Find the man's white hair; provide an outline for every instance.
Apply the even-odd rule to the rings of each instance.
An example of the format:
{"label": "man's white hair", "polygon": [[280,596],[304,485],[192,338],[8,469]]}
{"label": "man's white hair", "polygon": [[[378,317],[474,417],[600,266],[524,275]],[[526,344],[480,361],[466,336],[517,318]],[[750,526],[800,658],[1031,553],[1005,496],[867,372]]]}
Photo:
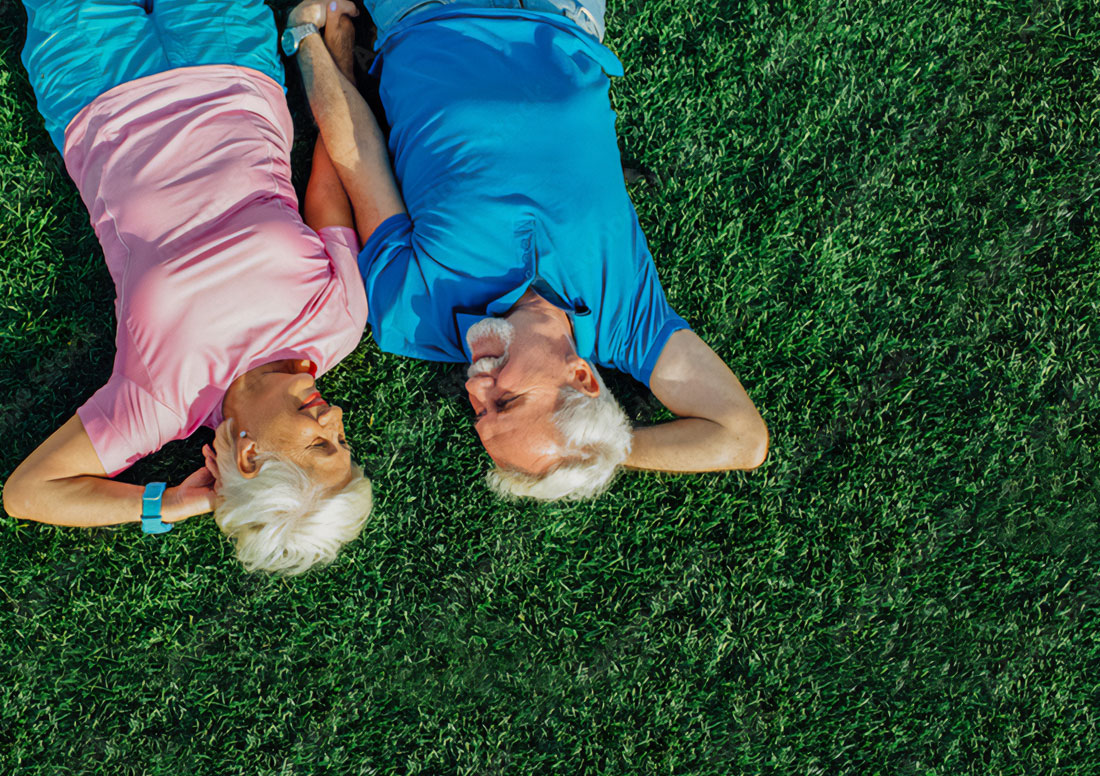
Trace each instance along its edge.
{"label": "man's white hair", "polygon": [[372,486],[362,469],[352,462],[352,480],[335,494],[328,493],[324,485],[313,480],[303,468],[292,462],[269,453],[258,454],[259,472],[252,478],[245,478],[238,469],[233,451],[233,421],[226,421],[217,430],[216,447],[227,452],[217,456],[219,475],[219,502],[213,516],[222,532],[234,542],[237,558],[249,572],[259,570],[287,576],[301,574],[316,565],[331,563],[342,547],[358,536],[372,509]]}
{"label": "man's white hair", "polygon": [[487,474],[488,487],[501,496],[516,498],[523,497],[546,501],[565,499],[576,500],[597,497],[609,487],[617,471],[630,452],[633,436],[630,422],[621,406],[607,388],[597,369],[593,365],[592,370],[599,387],[598,396],[590,397],[569,386],[563,386],[559,395],[559,405],[552,418],[564,440],[564,454],[561,462],[545,474],[537,475],[496,467]]}

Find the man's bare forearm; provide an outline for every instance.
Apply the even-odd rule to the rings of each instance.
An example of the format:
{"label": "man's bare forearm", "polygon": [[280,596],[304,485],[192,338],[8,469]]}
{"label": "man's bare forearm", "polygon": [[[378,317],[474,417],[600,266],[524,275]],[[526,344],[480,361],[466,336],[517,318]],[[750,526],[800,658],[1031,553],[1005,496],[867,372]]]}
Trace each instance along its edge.
{"label": "man's bare forearm", "polygon": [[626,462],[626,467],[674,472],[695,472],[755,468],[765,461],[770,441],[767,426],[735,375],[710,347],[693,332],[685,329],[671,334],[651,374],[650,386],[656,397],[679,418],[663,424],[635,430],[631,453]]}
{"label": "man's bare forearm", "polygon": [[393,214],[406,211],[397,191],[385,142],[372,112],[354,86],[340,73],[320,35],[311,35],[304,40],[298,54],[298,61],[309,102],[329,156],[351,200],[360,237],[365,241],[379,224]]}
{"label": "man's bare forearm", "polygon": [[[348,195],[328,154],[322,137],[318,136],[315,145],[310,175],[303,203],[303,213],[306,223],[316,231],[329,226],[339,226],[355,228],[354,214]],[[341,74],[355,87],[356,82],[354,71],[354,25],[350,17],[338,14],[335,19],[328,21],[323,32],[325,44]]]}
{"label": "man's bare forearm", "polygon": [[742,470],[754,469],[762,463],[767,456],[768,438],[766,427],[757,419],[747,418],[743,429],[731,430],[715,422],[700,418],[681,418],[667,423],[635,430],[631,452],[624,464],[627,468],[672,472],[699,472],[737,469]]}

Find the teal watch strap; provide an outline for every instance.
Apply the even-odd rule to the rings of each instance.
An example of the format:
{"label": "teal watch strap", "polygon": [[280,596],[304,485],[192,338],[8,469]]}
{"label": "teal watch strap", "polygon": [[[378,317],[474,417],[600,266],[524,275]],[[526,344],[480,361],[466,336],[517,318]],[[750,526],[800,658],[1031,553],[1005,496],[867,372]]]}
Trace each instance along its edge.
{"label": "teal watch strap", "polygon": [[172,525],[164,522],[161,518],[161,510],[162,498],[166,488],[166,482],[152,482],[145,486],[142,499],[142,529],[145,534],[159,534],[171,531]]}

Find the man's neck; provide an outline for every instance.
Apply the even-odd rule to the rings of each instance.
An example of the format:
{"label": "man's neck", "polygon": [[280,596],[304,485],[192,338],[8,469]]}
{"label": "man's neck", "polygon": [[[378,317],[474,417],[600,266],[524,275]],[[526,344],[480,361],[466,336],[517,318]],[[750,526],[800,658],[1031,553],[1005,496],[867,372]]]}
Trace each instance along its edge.
{"label": "man's neck", "polygon": [[575,340],[572,320],[567,312],[547,300],[531,288],[528,289],[503,317],[510,320],[515,324],[537,326],[539,331],[548,336],[565,335],[571,343]]}

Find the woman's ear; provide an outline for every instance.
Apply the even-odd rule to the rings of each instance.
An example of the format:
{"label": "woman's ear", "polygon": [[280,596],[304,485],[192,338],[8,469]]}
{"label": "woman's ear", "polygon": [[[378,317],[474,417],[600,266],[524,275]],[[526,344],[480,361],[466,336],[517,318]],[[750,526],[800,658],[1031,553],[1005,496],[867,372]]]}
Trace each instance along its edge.
{"label": "woman's ear", "polygon": [[242,476],[247,479],[255,477],[259,470],[256,460],[256,443],[248,437],[247,432],[236,432],[232,418],[225,418],[215,431],[215,438],[214,451],[216,457],[226,456],[223,460],[233,460]]}
{"label": "woman's ear", "polygon": [[592,366],[585,360],[579,357],[573,357],[569,363],[569,385],[585,395],[595,399],[600,393],[600,387]]}
{"label": "woman's ear", "polygon": [[235,459],[238,470],[243,478],[250,479],[256,476],[260,470],[256,460],[257,453],[255,442],[250,439],[246,432],[241,432],[234,438],[235,452]]}

